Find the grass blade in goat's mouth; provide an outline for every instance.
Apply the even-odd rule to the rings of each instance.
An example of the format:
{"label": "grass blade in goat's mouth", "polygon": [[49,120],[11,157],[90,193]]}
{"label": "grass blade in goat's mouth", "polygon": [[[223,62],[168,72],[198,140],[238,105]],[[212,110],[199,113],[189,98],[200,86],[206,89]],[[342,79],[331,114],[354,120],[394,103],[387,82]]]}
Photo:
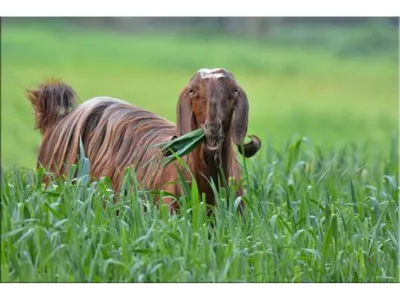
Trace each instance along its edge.
{"label": "grass blade in goat's mouth", "polygon": [[176,159],[178,156],[181,157],[189,153],[194,150],[197,145],[203,140],[205,134],[203,129],[197,129],[170,141],[154,145],[151,147],[158,147],[158,146],[162,147],[161,150],[165,157],[162,161],[164,166],[167,165]]}

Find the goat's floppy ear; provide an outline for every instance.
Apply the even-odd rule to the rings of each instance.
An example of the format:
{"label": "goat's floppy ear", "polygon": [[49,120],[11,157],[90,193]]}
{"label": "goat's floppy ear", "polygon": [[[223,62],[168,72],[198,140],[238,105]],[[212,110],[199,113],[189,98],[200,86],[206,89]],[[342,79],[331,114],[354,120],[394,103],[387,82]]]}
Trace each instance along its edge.
{"label": "goat's floppy ear", "polygon": [[[236,99],[235,110],[235,114],[233,122],[233,141],[237,146],[240,153],[246,157],[250,157],[256,154],[261,147],[261,142],[258,137],[254,136],[250,136],[251,140],[249,143],[245,144],[244,141],[247,134],[249,106],[247,96],[244,90],[240,88],[238,98]],[[243,144],[243,149],[241,148]]]}
{"label": "goat's floppy ear", "polygon": [[235,114],[233,122],[233,139],[236,145],[240,145],[240,143],[244,141],[247,133],[248,119],[248,114],[249,108],[247,96],[244,90],[240,88],[239,90],[239,94],[236,100],[235,107]]}
{"label": "goat's floppy ear", "polygon": [[184,135],[184,134],[193,130],[192,122],[193,116],[193,111],[190,99],[188,93],[188,88],[186,87],[180,92],[177,108],[177,134],[180,135]]}

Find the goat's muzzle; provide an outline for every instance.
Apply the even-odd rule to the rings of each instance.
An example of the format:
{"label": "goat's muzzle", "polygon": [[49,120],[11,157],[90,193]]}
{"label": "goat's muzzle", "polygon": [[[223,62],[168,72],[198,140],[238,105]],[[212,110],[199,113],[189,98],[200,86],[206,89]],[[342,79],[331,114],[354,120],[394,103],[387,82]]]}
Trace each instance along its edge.
{"label": "goat's muzzle", "polygon": [[221,164],[221,149],[222,149],[225,136],[222,130],[222,126],[221,122],[207,122],[203,127],[205,135],[205,149],[208,154],[212,157],[213,157],[214,163],[218,166],[222,165]]}
{"label": "goat's muzzle", "polygon": [[212,122],[214,123],[209,122],[204,125],[204,131],[206,139],[205,138],[205,143],[206,147],[209,152],[215,152],[219,150],[222,146],[223,141],[225,136],[222,130],[222,126],[221,122]]}

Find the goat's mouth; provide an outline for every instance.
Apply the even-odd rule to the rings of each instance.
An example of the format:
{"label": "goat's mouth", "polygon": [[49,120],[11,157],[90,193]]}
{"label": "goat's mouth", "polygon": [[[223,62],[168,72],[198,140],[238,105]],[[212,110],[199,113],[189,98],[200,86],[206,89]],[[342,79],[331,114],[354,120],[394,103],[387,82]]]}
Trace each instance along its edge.
{"label": "goat's mouth", "polygon": [[205,146],[208,152],[216,152],[220,150],[224,141],[225,137],[225,135],[223,132],[221,123],[207,123],[202,126],[205,134]]}
{"label": "goat's mouth", "polygon": [[224,137],[222,135],[221,137],[217,137],[207,138],[206,136],[205,142],[205,146],[209,153],[210,152],[215,152],[219,151],[222,147],[223,141],[224,141]]}

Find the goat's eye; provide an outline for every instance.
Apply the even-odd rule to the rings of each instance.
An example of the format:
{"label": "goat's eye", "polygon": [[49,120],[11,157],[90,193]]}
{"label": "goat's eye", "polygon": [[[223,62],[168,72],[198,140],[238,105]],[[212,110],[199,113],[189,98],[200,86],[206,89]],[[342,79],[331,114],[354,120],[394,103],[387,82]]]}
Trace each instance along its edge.
{"label": "goat's eye", "polygon": [[239,89],[234,89],[236,90],[233,90],[232,94],[234,97],[238,96],[239,92]]}
{"label": "goat's eye", "polygon": [[190,91],[189,89],[189,95],[192,96],[196,93],[195,92],[192,88]]}

